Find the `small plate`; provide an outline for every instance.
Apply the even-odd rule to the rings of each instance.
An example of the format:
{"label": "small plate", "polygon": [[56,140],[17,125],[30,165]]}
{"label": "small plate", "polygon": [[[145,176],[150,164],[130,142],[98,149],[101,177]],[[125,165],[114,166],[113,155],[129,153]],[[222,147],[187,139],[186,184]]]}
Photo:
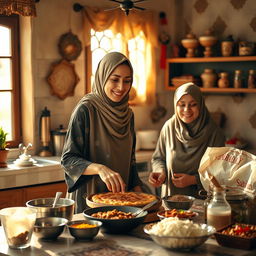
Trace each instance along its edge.
{"label": "small plate", "polygon": [[157,216],[161,219],[172,217],[176,217],[180,219],[190,219],[190,220],[198,216],[199,214],[196,212],[188,210],[173,209],[171,210],[158,211]]}

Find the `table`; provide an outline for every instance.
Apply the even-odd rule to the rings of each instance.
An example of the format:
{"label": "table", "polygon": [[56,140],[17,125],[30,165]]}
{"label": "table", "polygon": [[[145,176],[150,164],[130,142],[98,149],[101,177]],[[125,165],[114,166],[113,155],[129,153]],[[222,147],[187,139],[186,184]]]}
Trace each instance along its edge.
{"label": "table", "polygon": [[[161,256],[165,256],[169,255],[176,256],[192,255],[203,256],[250,256],[256,255],[256,250],[250,251],[246,251],[219,246],[213,237],[208,239],[205,244],[189,252],[177,252],[168,250],[161,247],[154,243],[150,238],[150,237],[143,232],[143,224],[128,235],[117,235],[101,233],[101,231],[92,241],[80,241],[76,240],[69,234],[67,229],[59,236],[57,240],[51,241],[46,241],[39,239],[33,234],[31,243],[31,247],[20,250],[10,249],[7,244],[4,233],[3,228],[0,226],[0,256],[8,255],[13,256],[81,256],[90,255],[89,252],[97,250],[97,254],[92,255],[112,255],[110,256],[118,255],[141,256],[154,255]],[[73,219],[75,220],[84,218],[82,214],[76,214]]]}

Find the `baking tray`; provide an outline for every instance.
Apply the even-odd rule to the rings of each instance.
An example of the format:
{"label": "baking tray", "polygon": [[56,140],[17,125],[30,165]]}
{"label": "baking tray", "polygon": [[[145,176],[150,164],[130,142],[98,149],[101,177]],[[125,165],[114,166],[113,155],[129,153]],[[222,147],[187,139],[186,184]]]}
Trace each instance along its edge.
{"label": "baking tray", "polygon": [[[237,236],[223,234],[220,232],[224,230],[233,225],[231,225],[219,231],[214,234],[217,242],[220,244],[218,245],[229,247],[238,249],[251,250],[255,248],[256,248],[256,237],[252,238],[248,238]],[[253,225],[249,225],[247,226],[251,226]]]}
{"label": "baking tray", "polygon": [[[96,194],[91,194],[93,195],[90,195],[85,198],[86,202],[87,205],[91,208],[106,206],[112,206],[111,204],[97,203],[92,201],[92,196]],[[148,209],[146,210],[149,212],[157,211],[162,204],[162,199],[160,197],[156,196],[156,198],[158,201],[157,203],[152,206]],[[137,205],[135,206],[140,208],[145,206],[145,204],[141,205]],[[133,206],[132,204],[131,206]]]}

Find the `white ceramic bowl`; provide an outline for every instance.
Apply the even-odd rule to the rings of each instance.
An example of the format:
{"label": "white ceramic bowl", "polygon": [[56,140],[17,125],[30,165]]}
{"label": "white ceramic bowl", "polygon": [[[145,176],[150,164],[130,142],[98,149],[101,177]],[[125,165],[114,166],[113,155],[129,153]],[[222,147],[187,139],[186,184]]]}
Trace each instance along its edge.
{"label": "white ceramic bowl", "polygon": [[152,239],[154,242],[163,247],[166,248],[174,250],[190,250],[201,245],[212,235],[216,232],[215,228],[206,224],[199,224],[201,228],[201,229],[206,231],[206,235],[200,236],[187,237],[169,236],[162,236],[154,235],[149,232],[152,227],[152,224],[147,224],[144,228],[144,232],[148,234]]}

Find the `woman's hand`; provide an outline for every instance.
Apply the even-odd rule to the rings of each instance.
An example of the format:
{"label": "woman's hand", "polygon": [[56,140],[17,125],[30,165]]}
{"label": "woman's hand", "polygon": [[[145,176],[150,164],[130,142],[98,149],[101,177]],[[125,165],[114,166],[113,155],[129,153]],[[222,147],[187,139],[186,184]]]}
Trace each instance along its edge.
{"label": "woman's hand", "polygon": [[90,164],[84,172],[84,175],[93,175],[98,174],[101,179],[106,185],[109,191],[116,192],[125,192],[125,189],[126,185],[123,180],[121,176],[118,172],[116,172],[105,166],[100,164],[93,163],[91,164]]}
{"label": "woman's hand", "polygon": [[174,178],[172,178],[172,181],[174,185],[175,186],[179,188],[183,188],[188,186],[196,184],[196,180],[195,176],[182,173],[174,173]]}
{"label": "woman's hand", "polygon": [[166,178],[166,174],[163,172],[151,172],[149,176],[149,179],[148,180],[151,185],[155,187],[160,187],[158,186],[162,185]]}

